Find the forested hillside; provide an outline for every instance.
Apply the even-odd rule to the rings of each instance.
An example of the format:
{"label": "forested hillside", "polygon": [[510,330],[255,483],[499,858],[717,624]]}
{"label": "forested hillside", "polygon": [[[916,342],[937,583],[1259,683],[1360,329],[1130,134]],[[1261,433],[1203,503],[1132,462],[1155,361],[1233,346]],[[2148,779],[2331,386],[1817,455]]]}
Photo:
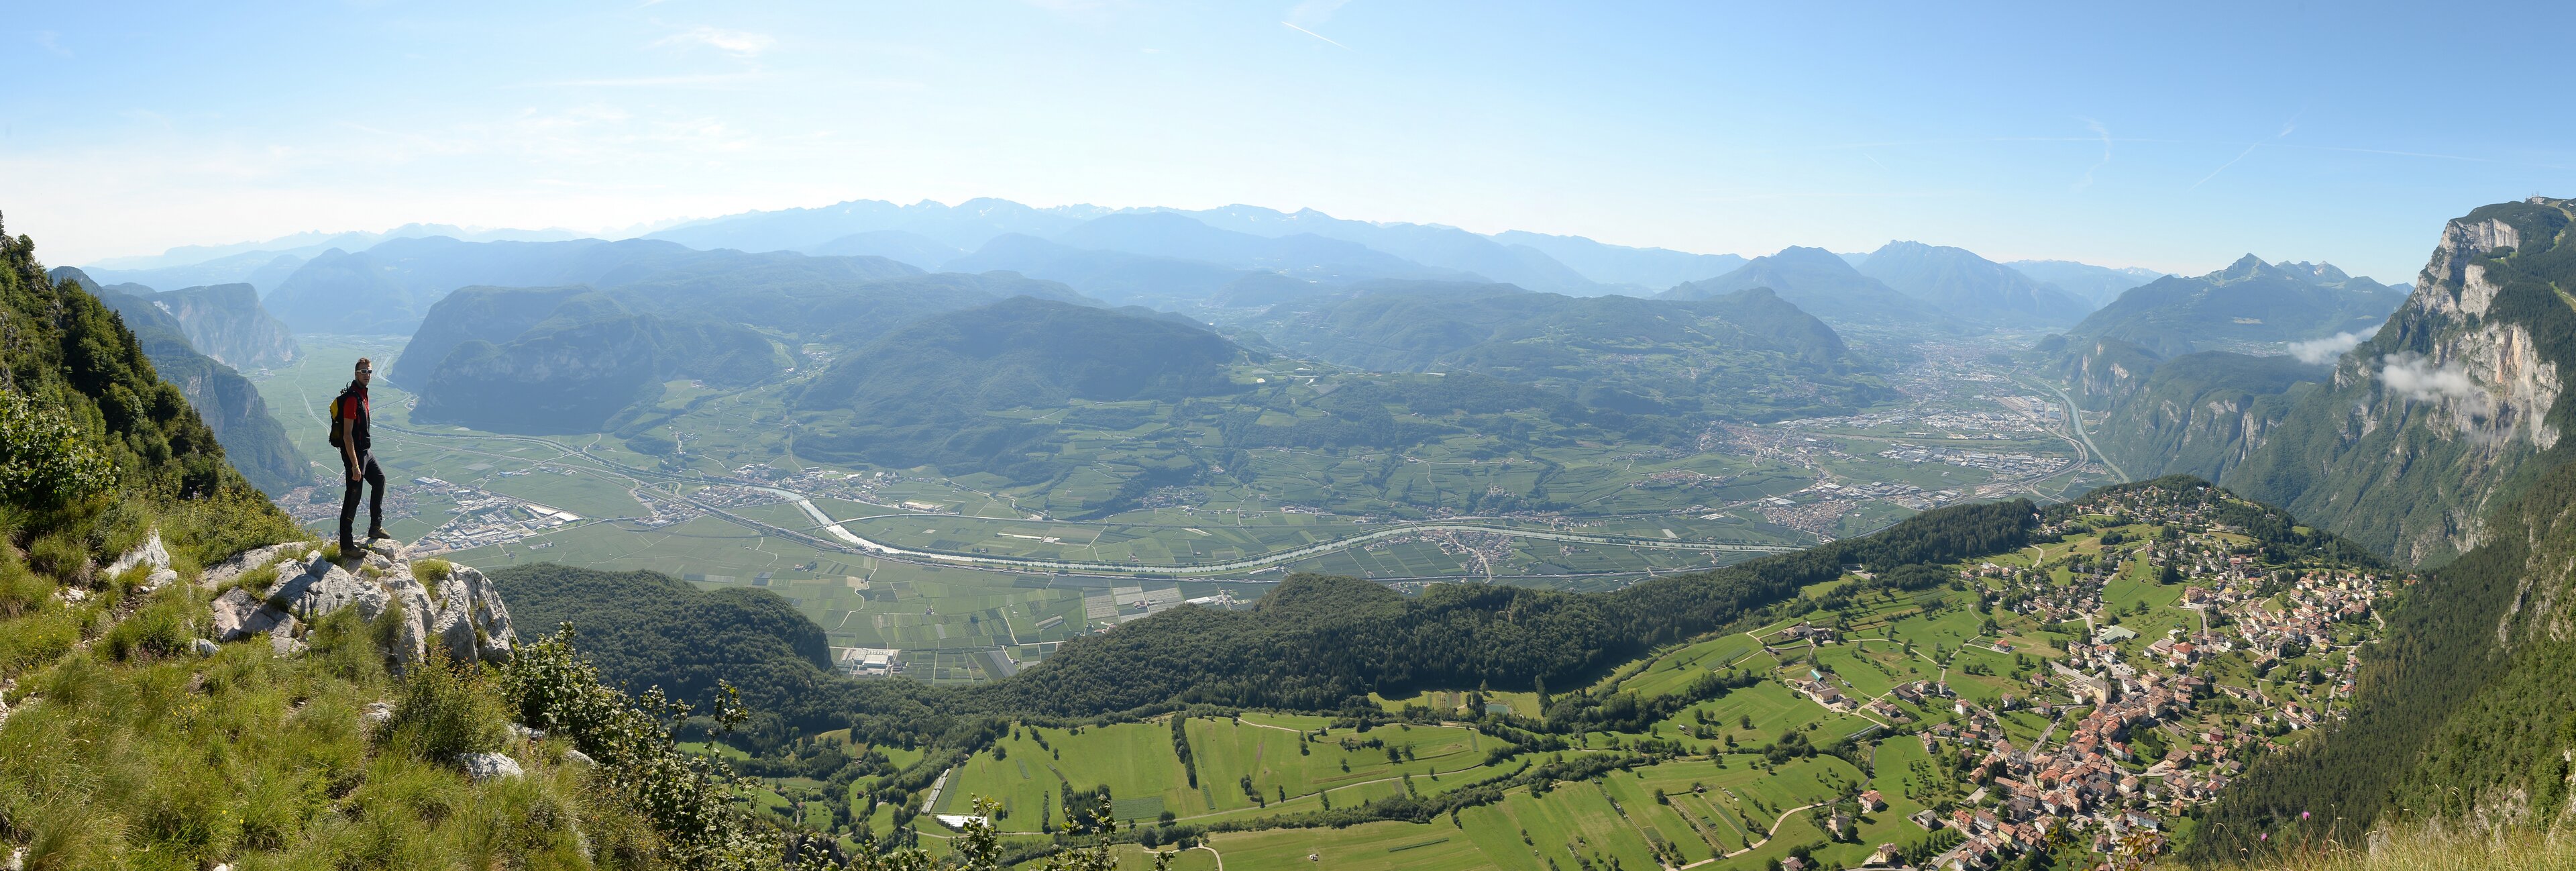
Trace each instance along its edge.
{"label": "forested hillside", "polygon": [[1003,273],[984,275],[949,274],[880,278],[863,261],[784,254],[735,256],[712,267],[673,268],[630,277],[617,287],[463,287],[432,305],[418,332],[388,374],[396,384],[421,394],[421,420],[460,423],[515,433],[599,432],[628,426],[652,406],[669,380],[694,380],[718,389],[741,389],[796,368],[802,342],[862,344],[921,317],[1029,293],[1057,299],[1081,299],[1060,285]]}
{"label": "forested hillside", "polygon": [[1239,324],[1298,357],[1380,371],[1473,371],[1572,398],[1585,406],[1627,414],[1759,419],[1842,413],[1894,397],[1862,367],[1831,328],[1765,289],[1754,289],[1702,300],[1646,300],[1622,296],[1580,298],[1529,292],[1507,285],[1377,281],[1353,287],[1348,295],[1296,295]]}
{"label": "forested hillside", "polygon": [[58,267],[48,273],[53,279],[71,278],[116,307],[114,295],[133,299],[137,305],[148,305],[168,316],[189,345],[200,353],[235,369],[252,369],[285,364],[300,355],[290,330],[262,307],[255,287],[246,283],[192,286],[162,293],[137,283],[103,287],[78,268]]}
{"label": "forested hillside", "polygon": [[1142,309],[1108,310],[1024,297],[933,317],[905,326],[838,360],[817,378],[794,389],[789,399],[808,431],[799,438],[799,452],[820,458],[858,459],[893,468],[932,464],[953,467],[1009,460],[1051,429],[989,418],[985,410],[1059,406],[1071,398],[1105,401],[1140,399],[1179,400],[1236,391],[1225,366],[1247,359],[1248,352],[1201,328],[1164,319]]}
{"label": "forested hillside", "polygon": [[550,633],[565,622],[576,626],[582,656],[620,687],[635,693],[656,685],[680,698],[702,703],[715,699],[719,684],[728,682],[765,707],[782,706],[798,696],[816,693],[831,663],[823,631],[774,594],[764,590],[734,589],[703,592],[683,581],[653,572],[600,572],[538,562],[495,570],[489,575],[509,603],[514,622],[529,634]]}
{"label": "forested hillside", "polygon": [[472,338],[454,346],[428,375],[416,413],[419,420],[460,423],[491,431],[530,434],[601,432],[621,410],[658,399],[668,381],[687,379],[722,388],[744,388],[791,367],[791,358],[763,334],[738,324],[694,319],[675,319],[632,311],[609,295],[594,292],[567,297],[542,320],[503,344]]}

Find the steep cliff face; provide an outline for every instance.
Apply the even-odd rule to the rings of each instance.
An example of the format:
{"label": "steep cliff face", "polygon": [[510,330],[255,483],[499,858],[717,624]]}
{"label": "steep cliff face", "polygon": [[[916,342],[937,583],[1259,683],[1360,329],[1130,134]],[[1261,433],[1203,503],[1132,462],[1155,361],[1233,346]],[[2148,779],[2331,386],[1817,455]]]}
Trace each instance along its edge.
{"label": "steep cliff face", "polygon": [[289,328],[263,308],[253,285],[242,283],[187,288],[158,294],[145,298],[174,316],[191,345],[206,355],[235,368],[245,370],[282,365],[295,359],[300,352]]}
{"label": "steep cliff face", "polygon": [[2310,395],[2226,481],[2231,488],[2282,506],[2406,561],[2442,562],[2482,540],[2481,519],[2575,449],[2564,436],[2576,423],[2576,407],[2560,402],[2569,368],[2576,359],[2576,246],[2567,238],[2576,213],[2569,200],[2538,198],[2485,207],[2450,222],[2409,298],[2374,336],[2340,358],[2328,388]]}
{"label": "steep cliff face", "polygon": [[2285,357],[2203,352],[2159,362],[2094,428],[2094,441],[2127,471],[2141,478],[2184,473],[2215,481],[2244,462],[2297,406],[2300,398],[2318,388],[2330,369]]}
{"label": "steep cliff face", "polygon": [[296,449],[254,385],[230,367],[192,350],[187,343],[166,329],[137,329],[138,341],[162,379],[178,387],[225,450],[228,459],[252,485],[275,497],[312,482],[312,469]]}
{"label": "steep cliff face", "polygon": [[2079,406],[2090,411],[2108,410],[2132,396],[2145,385],[2147,378],[2162,361],[2158,354],[2127,341],[2113,338],[2100,338],[2057,345],[2045,349],[2058,354],[2050,363],[2050,372],[2067,386]]}

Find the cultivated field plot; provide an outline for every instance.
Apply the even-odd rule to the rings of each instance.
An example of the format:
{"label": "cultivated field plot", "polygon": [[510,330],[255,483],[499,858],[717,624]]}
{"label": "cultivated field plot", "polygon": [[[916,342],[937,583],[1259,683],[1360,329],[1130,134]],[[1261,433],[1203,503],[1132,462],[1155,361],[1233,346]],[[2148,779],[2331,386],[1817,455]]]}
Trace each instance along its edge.
{"label": "cultivated field plot", "polygon": [[1322,718],[1248,714],[1240,720],[1191,719],[1186,724],[1198,776],[1195,788],[1177,754],[1169,721],[1084,728],[1079,731],[1023,726],[998,744],[999,752],[981,752],[956,769],[940,812],[963,812],[977,795],[1003,802],[1003,832],[1037,832],[1045,820],[1064,821],[1057,797],[1067,788],[1086,790],[1105,785],[1119,801],[1122,815],[1149,820],[1167,811],[1184,820],[1348,805],[1413,791],[1423,795],[1493,775],[1484,765],[1483,738],[1471,730],[1433,726],[1383,727],[1362,734],[1348,729],[1326,730]]}

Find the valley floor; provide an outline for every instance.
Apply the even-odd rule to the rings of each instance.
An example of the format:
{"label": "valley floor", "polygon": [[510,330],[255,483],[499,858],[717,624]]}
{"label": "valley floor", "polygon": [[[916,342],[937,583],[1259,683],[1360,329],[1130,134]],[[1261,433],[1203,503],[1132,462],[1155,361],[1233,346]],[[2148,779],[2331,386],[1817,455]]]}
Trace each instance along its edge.
{"label": "valley floor", "polygon": [[[606,569],[651,568],[704,585],[772,588],[816,621],[862,671],[949,683],[991,680],[1045,657],[1058,642],[1180,604],[1245,607],[1288,572],[1343,574],[1406,587],[1443,580],[1478,580],[1574,590],[1608,589],[1658,574],[1707,568],[1875,529],[1920,510],[1961,500],[2061,494],[2099,476],[2052,398],[2019,385],[1982,358],[1988,347],[1928,348],[1939,361],[1899,383],[1910,400],[1900,408],[1849,417],[1710,427],[1693,450],[1588,444],[1499,450],[1473,437],[1403,451],[1273,449],[1250,452],[1254,472],[1149,492],[1134,510],[1087,521],[1058,516],[1117,480],[1081,473],[1031,489],[982,475],[951,479],[916,470],[829,467],[794,460],[793,436],[758,390],[726,395],[676,381],[662,401],[680,415],[656,431],[680,438],[680,457],[639,454],[614,435],[514,436],[410,422],[407,394],[377,385],[378,454],[394,484],[388,506],[393,534],[480,566],[542,561]],[[308,457],[330,458],[317,410],[338,390],[350,359],[367,354],[389,368],[400,340],[307,336],[301,361],[254,377]],[[1401,494],[1537,491],[1572,508],[1473,515],[1404,505]],[[340,490],[328,481],[278,502],[317,530],[335,522]],[[1073,444],[1103,469],[1134,460],[1125,434],[1106,430]]]}

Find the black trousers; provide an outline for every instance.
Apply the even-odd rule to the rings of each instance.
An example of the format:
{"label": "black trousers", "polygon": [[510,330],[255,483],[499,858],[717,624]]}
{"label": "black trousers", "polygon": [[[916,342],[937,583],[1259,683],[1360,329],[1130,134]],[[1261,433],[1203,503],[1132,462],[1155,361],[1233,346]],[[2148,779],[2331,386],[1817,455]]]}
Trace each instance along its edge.
{"label": "black trousers", "polygon": [[346,487],[343,504],[339,517],[339,535],[342,542],[353,542],[352,526],[363,485],[372,485],[372,494],[368,504],[371,530],[382,528],[382,506],[386,481],[383,473],[370,452],[360,452],[357,457],[362,474],[355,480],[349,479],[349,469],[345,457],[343,477]]}

